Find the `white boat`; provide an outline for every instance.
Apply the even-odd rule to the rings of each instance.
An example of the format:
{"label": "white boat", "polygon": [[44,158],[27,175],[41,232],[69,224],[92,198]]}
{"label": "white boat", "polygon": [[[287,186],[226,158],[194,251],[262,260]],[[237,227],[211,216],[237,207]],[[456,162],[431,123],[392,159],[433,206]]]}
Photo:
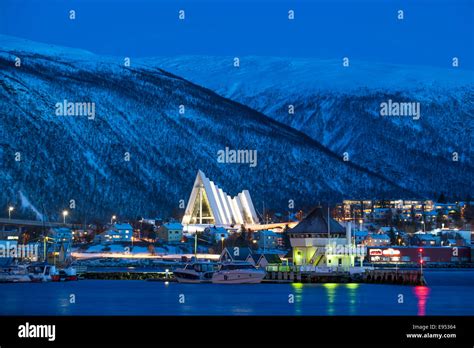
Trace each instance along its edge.
{"label": "white boat", "polygon": [[0,270],[0,283],[9,282],[7,283],[14,282],[12,283],[25,282],[30,282],[32,281],[26,266],[22,265],[15,265],[10,267],[4,268]]}
{"label": "white boat", "polygon": [[34,282],[64,281],[78,280],[75,268],[69,267],[63,270],[59,270],[53,265],[43,263],[39,264],[25,265],[15,265],[8,267],[0,268],[0,283]]}
{"label": "white boat", "polygon": [[212,283],[221,284],[241,284],[260,283],[265,276],[265,271],[262,269],[258,269],[250,263],[246,262],[231,262],[229,263],[222,263],[217,271],[213,274],[212,279]]}
{"label": "white boat", "polygon": [[59,281],[59,273],[54,265],[50,265],[46,263],[39,263],[33,264],[28,266],[27,268],[32,282],[40,282]]}
{"label": "white boat", "polygon": [[213,275],[216,269],[215,265],[209,262],[193,262],[186,264],[184,268],[178,268],[173,271],[173,275],[179,283],[210,283]]}

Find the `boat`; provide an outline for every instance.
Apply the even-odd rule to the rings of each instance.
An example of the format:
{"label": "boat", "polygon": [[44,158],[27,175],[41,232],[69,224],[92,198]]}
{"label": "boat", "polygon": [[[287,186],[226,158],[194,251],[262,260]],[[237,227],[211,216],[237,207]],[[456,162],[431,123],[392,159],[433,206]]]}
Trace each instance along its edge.
{"label": "boat", "polygon": [[0,283],[17,283],[30,282],[32,281],[26,266],[22,265],[13,265],[13,266],[0,269]]}
{"label": "boat", "polygon": [[28,266],[27,268],[32,282],[40,282],[59,281],[60,277],[57,268],[53,265],[45,263],[36,263]]}
{"label": "boat", "polygon": [[192,262],[187,264],[186,264],[184,268],[178,268],[173,271],[173,275],[179,283],[210,283],[216,268],[215,264],[208,262]]}
{"label": "boat", "polygon": [[69,281],[78,280],[75,268],[71,267],[68,267],[64,269],[58,270],[56,266],[45,263],[36,263],[28,265],[18,264],[0,268],[0,283],[34,282],[65,281]]}
{"label": "boat", "polygon": [[68,268],[61,269],[59,270],[57,276],[55,273],[52,277],[52,281],[77,281],[78,279],[77,273],[75,268],[73,267],[66,267]]}
{"label": "boat", "polygon": [[226,262],[221,264],[218,270],[213,274],[212,279],[212,283],[221,284],[251,284],[260,283],[265,276],[265,271],[262,269],[257,269],[255,266],[248,262]]}

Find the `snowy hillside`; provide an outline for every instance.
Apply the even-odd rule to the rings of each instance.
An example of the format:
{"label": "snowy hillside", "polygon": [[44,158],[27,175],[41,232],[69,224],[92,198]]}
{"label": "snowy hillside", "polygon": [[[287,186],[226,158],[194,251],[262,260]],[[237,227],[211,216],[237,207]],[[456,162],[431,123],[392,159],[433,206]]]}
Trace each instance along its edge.
{"label": "snowy hillside", "polygon": [[[225,98],[160,69],[142,64],[123,65],[123,58],[100,57],[83,51],[31,43],[0,35],[0,162],[2,166],[0,173],[0,205],[25,200],[40,213],[58,219],[59,212],[68,206],[71,199],[75,200],[76,208],[71,211],[71,219],[110,219],[110,215],[135,216],[180,213],[179,201],[188,199],[197,170],[201,169],[227,192],[233,195],[243,189],[249,189],[257,207],[265,200],[267,208],[286,209],[290,199],[295,201],[296,208],[307,206],[326,200],[336,201],[347,198],[423,197],[432,190],[429,175],[423,184],[418,182],[407,190],[385,178],[383,169],[377,174],[355,164],[343,162],[341,156],[330,151],[315,140],[298,131],[248,107]],[[217,152],[227,146],[232,149],[249,149],[258,151],[258,165],[253,169],[249,165],[217,163]],[[95,103],[95,119],[83,116],[57,116],[55,105],[64,101]],[[462,174],[452,176],[449,171],[443,179],[458,184]],[[21,57],[21,67],[15,67],[15,57]],[[472,179],[464,184],[472,193]],[[179,105],[185,105],[185,114],[179,114]],[[22,159],[16,162],[18,153]]]}
{"label": "snowy hillside", "polygon": [[[419,67],[373,64],[351,61],[349,68],[342,67],[342,61],[329,61],[299,58],[293,59],[265,57],[240,57],[240,68],[233,67],[233,57],[189,56],[147,59],[146,64],[157,66],[211,89],[221,95],[249,106],[308,135],[341,156],[347,152],[351,161],[387,177],[404,187],[419,192],[446,193],[463,198],[467,194],[474,195],[474,144],[474,71],[450,68]],[[380,117],[380,104],[389,100],[404,102],[420,102],[421,116],[418,121],[408,117]],[[452,162],[453,151],[458,153],[459,162]],[[294,114],[287,113],[289,104],[294,105]]]}

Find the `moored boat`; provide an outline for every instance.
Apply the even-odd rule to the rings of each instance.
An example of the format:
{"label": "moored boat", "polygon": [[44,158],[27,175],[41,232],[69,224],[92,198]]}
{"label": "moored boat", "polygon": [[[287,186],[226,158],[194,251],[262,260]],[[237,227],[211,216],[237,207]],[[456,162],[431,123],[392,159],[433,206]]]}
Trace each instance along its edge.
{"label": "moored boat", "polygon": [[179,268],[173,271],[174,276],[179,283],[210,283],[213,275],[215,271],[215,265],[209,262],[193,262],[186,264],[184,268]]}
{"label": "moored boat", "polygon": [[77,272],[76,274],[76,269],[73,267],[69,267],[65,268],[58,271],[58,274],[53,276],[53,281],[77,281],[78,279]]}
{"label": "moored boat", "polygon": [[251,284],[260,283],[265,276],[265,271],[262,269],[258,269],[250,263],[246,262],[231,262],[229,263],[222,263],[217,271],[213,274],[212,279],[212,283],[221,284]]}
{"label": "moored boat", "polygon": [[10,283],[27,282],[31,282],[31,278],[27,269],[26,266],[22,265],[15,265],[10,267],[4,268],[0,270],[0,283]]}
{"label": "moored boat", "polygon": [[28,266],[27,268],[32,282],[40,282],[59,281],[59,273],[54,265],[52,265],[45,263],[36,263]]}

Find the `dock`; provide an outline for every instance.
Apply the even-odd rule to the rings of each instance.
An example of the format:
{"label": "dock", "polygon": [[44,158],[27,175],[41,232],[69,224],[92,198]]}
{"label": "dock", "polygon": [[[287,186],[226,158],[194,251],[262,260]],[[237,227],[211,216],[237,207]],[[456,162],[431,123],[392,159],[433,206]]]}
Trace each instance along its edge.
{"label": "dock", "polygon": [[[420,270],[380,269],[370,269],[363,272],[337,271],[303,271],[299,270],[279,271],[267,271],[263,283],[355,283],[384,284],[392,284],[416,286],[427,284],[422,272]],[[77,270],[78,275],[82,279],[113,280],[130,280],[167,281],[175,281],[171,271],[167,272],[160,270],[117,270],[104,268],[100,270],[94,269],[88,270],[85,266]]]}
{"label": "dock", "polygon": [[425,278],[420,270],[404,270],[374,269],[363,272],[353,273],[346,271],[325,272],[309,271],[268,271],[263,283],[360,283],[383,284],[390,284],[409,285],[414,286],[427,284]]}

